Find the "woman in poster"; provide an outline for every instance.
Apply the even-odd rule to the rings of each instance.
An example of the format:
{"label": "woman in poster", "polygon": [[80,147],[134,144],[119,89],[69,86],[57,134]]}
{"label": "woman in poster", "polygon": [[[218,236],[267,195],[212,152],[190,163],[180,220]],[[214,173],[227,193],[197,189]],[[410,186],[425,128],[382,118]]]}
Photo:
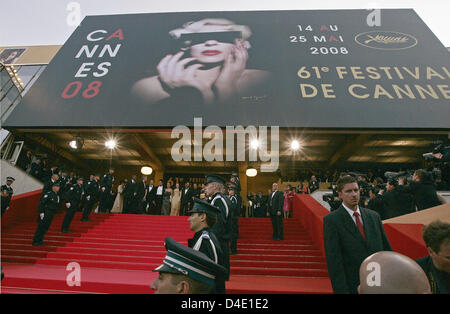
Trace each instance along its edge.
{"label": "woman in poster", "polygon": [[187,87],[198,91],[205,104],[218,103],[226,103],[250,92],[254,88],[267,80],[270,72],[254,69],[246,69],[250,44],[247,39],[252,35],[249,26],[235,24],[231,20],[214,18],[185,23],[182,28],[172,30],[169,34],[179,42],[180,51],[166,55],[157,66],[158,75],[141,79],[135,83],[132,90],[133,94],[147,104],[153,104],[172,97],[179,91]]}

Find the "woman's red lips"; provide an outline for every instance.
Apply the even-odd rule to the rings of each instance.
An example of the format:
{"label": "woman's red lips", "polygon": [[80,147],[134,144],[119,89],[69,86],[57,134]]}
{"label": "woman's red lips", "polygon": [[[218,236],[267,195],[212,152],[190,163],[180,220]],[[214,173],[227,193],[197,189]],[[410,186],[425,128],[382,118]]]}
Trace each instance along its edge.
{"label": "woman's red lips", "polygon": [[215,50],[206,50],[202,52],[202,54],[208,56],[212,56],[220,54],[222,52]]}

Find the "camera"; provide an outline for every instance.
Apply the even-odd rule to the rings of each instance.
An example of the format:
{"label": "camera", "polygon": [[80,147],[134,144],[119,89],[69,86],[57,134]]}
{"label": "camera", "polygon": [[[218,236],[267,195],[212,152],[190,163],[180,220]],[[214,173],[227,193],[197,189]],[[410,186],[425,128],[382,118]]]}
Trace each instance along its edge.
{"label": "camera", "polygon": [[[431,152],[427,153],[426,153],[422,155],[425,161],[429,161],[446,162],[450,161],[450,146],[444,146],[444,142],[442,141],[434,141],[436,142],[432,142],[435,146]],[[438,153],[442,154],[442,155],[441,159],[433,155],[438,154]]]}

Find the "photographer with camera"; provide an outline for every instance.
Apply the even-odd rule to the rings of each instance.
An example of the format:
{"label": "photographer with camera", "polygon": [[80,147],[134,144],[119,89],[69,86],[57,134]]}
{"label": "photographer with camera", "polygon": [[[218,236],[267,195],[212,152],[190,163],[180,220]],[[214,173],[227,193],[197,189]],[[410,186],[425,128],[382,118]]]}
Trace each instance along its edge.
{"label": "photographer with camera", "polygon": [[[407,186],[400,184],[397,188],[400,192],[412,194],[418,211],[426,209],[432,207],[436,206],[441,205],[441,201],[440,201],[436,192],[436,187],[430,174],[426,171],[422,169],[419,169],[414,172],[411,183]],[[404,180],[401,180],[401,183],[404,183]]]}
{"label": "photographer with camera", "polygon": [[382,220],[386,219],[385,218],[385,211],[384,207],[383,198],[381,194],[380,193],[380,189],[376,187],[371,187],[369,190],[369,199],[366,207],[372,210],[373,210],[379,214]]}
{"label": "photographer with camera", "polygon": [[402,188],[398,188],[399,183],[398,183],[397,179],[390,178],[386,185],[386,191],[383,195],[382,198],[384,210],[384,215],[382,219],[388,219],[407,214],[414,212],[414,200],[411,194],[406,193]]}
{"label": "photographer with camera", "polygon": [[332,191],[332,193],[328,193],[323,195],[322,199],[330,205],[330,211],[332,211],[337,210],[340,206],[342,202],[338,195],[337,188],[337,186],[335,182],[332,182],[332,184],[330,187],[330,188]]}

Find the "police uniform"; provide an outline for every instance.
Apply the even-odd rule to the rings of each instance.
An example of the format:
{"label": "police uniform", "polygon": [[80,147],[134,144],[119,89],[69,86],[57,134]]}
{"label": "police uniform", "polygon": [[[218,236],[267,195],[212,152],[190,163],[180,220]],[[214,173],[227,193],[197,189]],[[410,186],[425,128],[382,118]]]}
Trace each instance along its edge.
{"label": "police uniform", "polygon": [[187,276],[196,281],[206,284],[211,287],[214,287],[215,283],[217,277],[223,277],[226,271],[225,268],[213,261],[204,254],[191,248],[186,247],[169,237],[165,238],[165,246],[167,253],[162,264],[153,270],[154,272],[175,274]]}
{"label": "police uniform", "polygon": [[[237,241],[239,234],[238,221],[240,213],[239,207],[239,201],[237,196],[235,193],[235,195],[229,197],[231,203],[232,221],[232,232],[230,242],[230,248],[231,254],[236,254],[237,252]],[[236,194],[238,191],[238,187],[234,185],[230,185],[229,189],[234,190]]]}
{"label": "police uniform", "polygon": [[[98,212],[99,212],[103,213],[107,211],[109,206],[111,197],[112,187],[114,181],[114,177],[111,173],[106,173],[102,178],[100,182],[100,188],[101,188],[99,200],[99,205]],[[115,170],[112,168],[110,168],[110,170]]]}
{"label": "police uniform", "polygon": [[60,187],[59,195],[62,199],[63,197],[67,191],[69,187],[69,179],[67,176],[67,172],[64,170],[61,171],[62,174],[66,174],[66,176],[61,175],[59,179]]}
{"label": "police uniform", "polygon": [[[50,226],[52,222],[54,214],[57,210],[60,204],[60,197],[53,190],[46,193],[41,199],[38,206],[40,214],[44,214],[44,217],[39,220],[38,226],[34,235],[33,242],[32,244],[36,246],[41,246],[43,245],[42,241]],[[61,185],[57,182],[52,185],[55,186],[59,186]]]}
{"label": "police uniform", "polygon": [[[230,268],[229,257],[229,247],[232,231],[232,219],[231,204],[228,198],[223,196],[219,191],[210,197],[210,204],[214,205],[220,209],[220,213],[217,217],[217,222],[213,228],[210,230],[215,234],[219,241],[224,255],[224,265],[229,273]],[[224,179],[219,176],[215,175],[208,175],[206,178],[206,185],[212,182],[217,182],[223,185],[225,185]],[[227,275],[226,280],[229,280],[229,275]]]}
{"label": "police uniform", "polygon": [[[13,190],[11,186],[7,184],[1,186],[1,215],[3,215],[6,211],[10,204],[11,199],[13,194]],[[6,181],[13,182],[16,180],[12,177],[7,177]]]}
{"label": "police uniform", "polygon": [[[84,191],[83,184],[79,185],[74,183],[68,190],[65,195],[65,199],[66,201],[65,205],[66,209],[66,214],[63,221],[62,226],[62,232],[70,232],[69,229],[70,224],[75,214],[79,209],[82,203],[82,200],[84,195]],[[78,178],[78,180],[83,180],[83,178]]]}
{"label": "police uniform", "polygon": [[[209,227],[207,227],[195,233],[193,238],[188,240],[188,246],[203,253],[212,260],[222,266],[226,266],[222,249],[219,241],[216,236]],[[217,217],[220,213],[220,209],[198,198],[193,198],[194,202],[192,210],[188,211],[188,215],[195,213],[206,213],[207,215]],[[225,276],[216,278],[215,288],[211,293],[225,294]]]}
{"label": "police uniform", "polygon": [[[88,181],[87,188],[85,192],[86,194],[86,200],[81,221],[89,221],[89,216],[94,206],[98,199],[99,195],[99,191],[100,187],[98,181],[94,179],[95,180],[92,180]],[[95,175],[96,178],[100,175]]]}

